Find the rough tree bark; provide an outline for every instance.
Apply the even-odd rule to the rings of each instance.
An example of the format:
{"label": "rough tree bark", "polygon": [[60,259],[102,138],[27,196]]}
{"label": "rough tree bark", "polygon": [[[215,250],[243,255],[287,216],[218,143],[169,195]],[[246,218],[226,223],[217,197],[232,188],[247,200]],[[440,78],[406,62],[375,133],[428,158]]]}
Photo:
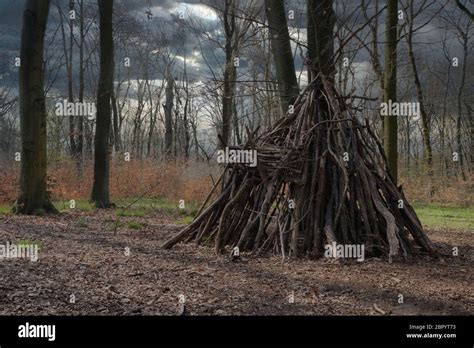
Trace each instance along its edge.
{"label": "rough tree bark", "polygon": [[183,113],[183,118],[184,138],[185,136],[184,143],[184,154],[185,160],[189,158],[190,143],[189,122],[188,118],[189,104],[190,95],[189,90],[189,85],[187,73],[186,54],[185,52],[184,57],[184,63],[183,83],[183,87],[185,94],[185,99]]}
{"label": "rough tree bark", "polygon": [[235,54],[234,38],[236,27],[235,10],[236,4],[236,0],[225,0],[225,4],[223,16],[225,37],[226,38],[225,47],[225,55],[226,57],[224,69],[224,88],[222,100],[223,107],[222,116],[222,121],[219,147],[224,148],[229,145],[232,118],[235,92],[236,68],[234,64]]}
{"label": "rough tree bark", "polygon": [[[65,59],[69,60],[69,68],[67,73],[68,75],[68,96],[69,102],[74,102],[73,85],[73,53],[74,31],[73,20],[69,16],[71,11],[74,11],[74,0],[70,0],[69,5],[69,12],[67,17],[69,21],[69,50],[68,55]],[[75,115],[69,118],[69,133],[71,152],[72,157],[78,156],[77,155],[76,134],[75,119],[79,115]]]}
{"label": "rough tree bark", "polygon": [[463,56],[463,64],[460,84],[457,95],[457,104],[456,127],[456,151],[459,157],[459,167],[461,176],[463,180],[466,180],[466,176],[464,170],[464,157],[462,151],[462,142],[461,137],[462,129],[462,105],[463,95],[466,78],[466,70],[468,57],[469,45],[469,36],[465,33],[460,33],[462,38]]}
{"label": "rough tree bark", "polygon": [[100,0],[99,5],[100,29],[100,73],[97,94],[97,110],[94,155],[94,178],[91,199],[95,204],[97,208],[106,208],[110,206],[109,187],[109,143],[111,123],[111,99],[113,84],[114,62],[114,54],[112,28],[113,0]]}
{"label": "rough tree bark", "polygon": [[[320,83],[324,77],[332,84],[335,76],[333,56],[334,52],[334,29],[336,21],[332,0],[325,0],[318,2],[307,0],[308,10],[307,14],[308,46],[308,76]],[[307,179],[303,179],[307,181],[302,185],[291,183],[289,187],[290,193],[298,203],[294,212],[295,217],[291,222],[292,231],[291,238],[291,246],[288,251],[290,256],[299,257],[298,240],[306,227],[304,223],[300,223],[304,218],[306,204],[304,202],[308,190],[314,189],[315,185]],[[337,174],[333,166],[319,164],[308,162],[305,168],[305,177],[308,178],[312,172],[320,172],[321,176],[328,179],[328,188],[322,187],[316,193],[322,197],[317,203],[311,204],[306,208],[319,212],[321,204],[333,205],[329,193],[333,186],[332,182]],[[323,227],[318,224],[313,225],[311,233],[313,237],[306,237],[313,240],[312,255],[321,256],[323,252],[323,242],[324,230],[330,228],[326,223]],[[310,157],[318,156],[317,149],[319,145],[328,142],[328,134],[323,128],[319,128],[308,149]],[[316,123],[329,120],[329,104],[322,99],[316,98],[319,112],[314,114],[316,118],[312,121]],[[316,220],[322,221],[327,217],[317,213]]]}
{"label": "rough tree bark", "polygon": [[294,63],[286,17],[284,2],[280,0],[265,0],[265,7],[269,30],[270,35],[271,47],[273,57],[277,76],[280,96],[280,103],[284,115],[288,110],[290,104],[291,106],[299,93],[298,85],[294,65]]}
{"label": "rough tree bark", "polygon": [[[84,59],[85,31],[84,33],[84,1],[80,0],[79,3],[80,20],[79,37],[79,86],[78,100],[80,104],[84,102],[84,72],[85,68]],[[84,140],[84,116],[77,116],[76,119],[76,131],[77,135],[76,144],[76,163],[78,172],[81,177],[83,174],[83,162]]]}
{"label": "rough tree bark", "polygon": [[[385,53],[384,82],[383,99],[385,103],[389,103],[389,100],[396,103],[397,95],[397,50],[398,14],[398,0],[387,0],[387,16],[385,32]],[[398,165],[398,151],[397,147],[398,141],[398,121],[396,116],[384,116],[384,147],[390,172],[396,184],[397,181]]]}
{"label": "rough tree bark", "polygon": [[307,0],[307,6],[308,10],[307,14],[308,58],[308,63],[309,81],[313,80],[319,74],[324,75],[326,79],[333,80],[335,71],[333,62],[334,48],[334,27],[336,22],[335,15],[333,8],[333,1],[329,0],[315,1]]}
{"label": "rough tree bark", "polygon": [[28,0],[25,5],[23,16],[23,22],[21,38],[19,80],[20,116],[21,138],[21,157],[20,194],[13,208],[13,212],[24,214],[42,214],[46,212],[57,212],[48,197],[47,188],[47,139],[45,98],[43,86],[44,82],[44,40],[50,4],[50,0]]}

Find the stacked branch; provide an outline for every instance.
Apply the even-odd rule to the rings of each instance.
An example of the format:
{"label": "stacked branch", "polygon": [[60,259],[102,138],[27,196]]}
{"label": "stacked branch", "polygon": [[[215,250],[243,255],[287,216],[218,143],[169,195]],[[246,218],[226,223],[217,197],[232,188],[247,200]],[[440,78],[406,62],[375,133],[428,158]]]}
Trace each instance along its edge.
{"label": "stacked branch", "polygon": [[214,243],[217,254],[224,253],[226,247],[237,248],[241,251],[251,251],[256,254],[272,250],[286,257],[323,256],[325,243],[350,244],[364,244],[366,255],[388,255],[390,259],[398,255],[409,255],[421,250],[435,254],[434,247],[425,234],[416,213],[407,201],[401,189],[396,186],[388,171],[383,149],[379,141],[367,122],[363,123],[356,117],[355,112],[350,106],[350,99],[340,96],[330,82],[322,78],[313,81],[295,101],[293,111],[282,118],[269,130],[260,135],[248,132],[248,141],[242,149],[258,151],[258,164],[255,168],[241,164],[227,164],[223,173],[213,190],[220,189],[213,202],[200,211],[192,223],[166,242],[162,247],[170,248],[178,242]]}

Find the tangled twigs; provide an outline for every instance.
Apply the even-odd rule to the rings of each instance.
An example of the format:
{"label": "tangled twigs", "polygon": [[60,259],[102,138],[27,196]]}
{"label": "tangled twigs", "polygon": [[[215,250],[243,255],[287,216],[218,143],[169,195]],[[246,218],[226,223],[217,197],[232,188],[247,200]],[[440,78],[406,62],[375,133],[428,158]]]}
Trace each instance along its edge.
{"label": "tangled twigs", "polygon": [[258,254],[271,250],[281,253],[283,257],[322,256],[325,243],[335,242],[339,244],[363,244],[367,255],[388,255],[390,260],[397,255],[407,256],[421,250],[434,254],[434,247],[424,232],[416,214],[388,172],[382,146],[367,122],[363,124],[330,83],[323,78],[312,82],[296,101],[292,113],[278,120],[272,128],[261,134],[248,132],[248,140],[243,150],[257,150],[258,162],[257,167],[250,167],[243,164],[227,164],[221,178],[213,189],[222,188],[212,204],[201,210],[192,223],[164,244],[162,248],[170,248],[181,241],[194,241],[199,244],[214,243],[217,254],[222,254],[229,247]]}

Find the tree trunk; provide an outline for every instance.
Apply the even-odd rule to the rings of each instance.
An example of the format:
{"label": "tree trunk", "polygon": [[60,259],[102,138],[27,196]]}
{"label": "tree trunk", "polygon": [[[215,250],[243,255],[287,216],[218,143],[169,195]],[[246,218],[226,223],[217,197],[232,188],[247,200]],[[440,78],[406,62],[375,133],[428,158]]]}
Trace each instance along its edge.
{"label": "tree trunk", "polygon": [[119,125],[119,118],[116,97],[114,91],[112,91],[111,100],[113,119],[113,133],[114,149],[117,154],[120,150],[121,146],[120,145],[121,143]]}
{"label": "tree trunk", "polygon": [[186,58],[186,52],[184,55],[184,74],[183,79],[184,77],[184,82],[185,100],[183,114],[183,124],[185,141],[184,142],[184,156],[186,160],[187,158],[188,160],[189,156],[190,136],[189,131],[188,112],[189,106],[189,100],[190,96],[189,91],[189,86],[187,73]]}
{"label": "tree trunk", "polygon": [[[383,99],[385,103],[389,103],[389,101],[396,102],[397,96],[397,38],[398,6],[398,0],[388,0],[387,5],[387,16],[385,34],[385,55],[384,84]],[[395,183],[397,183],[398,163],[398,153],[397,149],[398,131],[397,116],[385,116],[384,123],[384,148],[387,160],[389,171],[392,176]]]}
{"label": "tree trunk", "polygon": [[[80,17],[79,58],[79,103],[84,103],[84,46],[85,42],[84,25],[84,15],[83,0],[80,0],[79,4],[80,12]],[[83,170],[83,159],[84,137],[84,116],[82,115],[77,117],[76,118],[76,131],[77,135],[76,148],[76,161],[78,173],[82,178]]]}
{"label": "tree trunk", "polygon": [[[73,94],[72,71],[72,52],[73,32],[72,21],[69,17],[69,12],[66,17],[69,21],[69,29],[70,33],[69,44],[69,51],[68,48],[66,38],[66,33],[64,25],[63,17],[63,13],[59,2],[56,2],[56,5],[59,15],[61,32],[62,36],[62,40],[66,70],[68,85],[68,102],[73,103],[74,101]],[[76,152],[75,138],[75,134],[74,115],[69,115],[68,121],[69,127],[69,131],[68,135],[69,141],[69,152],[73,158]],[[69,3],[69,10],[73,9],[74,4],[72,0]]]}
{"label": "tree trunk", "polygon": [[468,57],[468,52],[469,48],[468,43],[469,38],[466,33],[463,37],[463,65],[460,86],[457,95],[457,106],[456,129],[456,151],[458,154],[459,168],[462,179],[466,181],[466,176],[464,172],[464,160],[462,150],[461,130],[462,124],[462,102],[464,86],[465,85],[466,69]]}
{"label": "tree trunk", "polygon": [[298,85],[295,71],[292,51],[290,42],[290,38],[287,25],[284,2],[279,0],[265,0],[265,7],[268,23],[270,35],[272,53],[276,70],[280,96],[280,101],[283,114],[287,112],[290,104],[291,106],[299,93]]}
{"label": "tree trunk", "polygon": [[176,104],[177,106],[174,111],[174,128],[175,132],[174,141],[174,157],[177,158],[181,149],[180,125],[179,118],[180,120],[179,109],[179,105],[181,105],[180,92],[178,87],[175,83],[175,88],[174,93],[175,91]]}
{"label": "tree trunk", "polygon": [[[468,142],[471,145],[467,148],[473,149],[474,147],[474,118],[472,115],[473,108],[472,107],[467,101],[464,101],[464,104],[467,111],[467,118],[469,121]],[[474,151],[469,151],[470,155],[469,154],[470,161],[467,161],[467,167],[469,171],[472,171],[472,165],[474,162]]]}
{"label": "tree trunk", "polygon": [[[69,12],[67,17],[69,21],[69,49],[68,56],[65,57],[69,62],[68,66],[69,68],[67,73],[68,77],[68,96],[69,102],[74,103],[73,86],[73,66],[72,68],[73,60],[73,45],[74,37],[73,20],[69,16]],[[76,137],[75,124],[75,118],[79,115],[74,115],[74,117],[69,117],[69,134],[70,140],[71,154],[74,158],[77,154],[77,149],[75,137]],[[74,10],[74,0],[70,0],[69,7],[69,11]]]}
{"label": "tree trunk", "polygon": [[21,157],[20,194],[13,209],[14,213],[31,214],[41,214],[47,212],[57,212],[49,200],[47,189],[47,139],[45,98],[43,86],[44,82],[43,60],[44,40],[50,2],[49,0],[27,0],[23,14],[23,22],[20,53],[21,65],[19,71],[20,124],[21,130]]}
{"label": "tree trunk", "polygon": [[100,29],[100,73],[97,94],[97,112],[95,140],[94,165],[94,178],[91,199],[98,208],[106,208],[110,206],[109,189],[109,137],[111,125],[111,99],[113,84],[114,60],[114,55],[112,27],[113,0],[100,0],[99,5]]}
{"label": "tree trunk", "polygon": [[165,153],[166,157],[170,157],[172,153],[173,139],[173,120],[172,113],[174,94],[173,95],[174,85],[174,80],[170,72],[168,72],[167,85],[165,91],[165,102],[164,106],[165,120]]}
{"label": "tree trunk", "polygon": [[334,66],[333,62],[334,48],[334,36],[335,14],[333,8],[333,0],[323,0],[319,1],[307,0],[307,5],[308,11],[307,16],[308,22],[307,27],[308,35],[308,55],[309,61],[308,63],[309,81],[313,80],[319,72],[328,79],[332,81],[334,78]]}
{"label": "tree trunk", "polygon": [[[233,125],[235,136],[235,143],[239,145],[242,143],[242,139],[241,128],[239,125],[239,119],[237,109],[237,104],[235,99],[234,97],[233,110]],[[242,113],[244,113],[245,108],[242,108]],[[241,102],[244,102],[243,98],[241,98]]]}
{"label": "tree trunk", "polygon": [[[323,251],[323,238],[324,232],[329,226],[320,227],[320,222],[330,220],[329,216],[319,213],[321,204],[328,206],[332,205],[330,197],[335,193],[333,184],[338,176],[334,166],[328,165],[321,158],[321,153],[317,153],[318,146],[329,142],[328,133],[324,128],[320,128],[316,137],[312,141],[308,148],[309,156],[319,159],[309,163],[304,168],[305,178],[310,178],[313,172],[328,179],[328,188],[322,186],[317,192],[320,202],[307,201],[307,191],[314,189],[314,183],[308,179],[304,179],[301,185],[290,183],[290,192],[295,201],[296,208],[294,212],[295,216],[291,222],[292,232],[289,254],[293,257],[298,257],[301,251],[298,247],[298,241],[300,237],[308,227],[299,222],[304,220],[305,211],[315,212],[314,221],[317,221],[311,228],[312,237],[306,237],[312,240],[313,244],[312,255],[321,256]],[[308,75],[311,81],[317,80],[314,83],[320,83],[324,80],[334,83],[334,27],[336,23],[332,0],[324,0],[320,2],[307,0],[308,10],[308,54],[309,62]],[[316,102],[320,111],[314,114],[313,123],[319,123],[330,119],[329,104],[323,98],[318,98]],[[306,244],[305,249],[310,248]]]}
{"label": "tree trunk", "polygon": [[[408,16],[409,26],[407,38],[408,52],[409,60],[412,68],[418,101],[420,106],[420,114],[422,126],[423,155],[423,156],[428,168],[428,175],[431,179],[433,176],[433,167],[432,150],[430,136],[430,120],[425,108],[424,97],[420,79],[419,76],[413,49],[413,27],[414,21],[413,0],[410,0],[409,5],[409,14]],[[431,194],[433,194],[434,186],[431,189]]]}
{"label": "tree trunk", "polygon": [[236,69],[234,65],[235,53],[235,49],[233,41],[236,26],[234,13],[236,4],[234,0],[225,0],[224,19],[224,29],[226,41],[225,44],[225,53],[226,57],[224,71],[224,87],[222,105],[223,103],[222,120],[220,139],[220,147],[224,148],[229,145],[234,99],[235,91]]}

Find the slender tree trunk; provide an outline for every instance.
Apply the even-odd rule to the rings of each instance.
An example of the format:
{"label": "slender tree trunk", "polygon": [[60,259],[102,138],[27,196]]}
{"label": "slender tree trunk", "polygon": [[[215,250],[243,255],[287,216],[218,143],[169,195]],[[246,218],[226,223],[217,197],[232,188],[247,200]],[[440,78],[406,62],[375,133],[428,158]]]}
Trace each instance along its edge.
{"label": "slender tree trunk", "polygon": [[409,27],[407,36],[408,54],[413,73],[417,96],[420,107],[420,114],[422,126],[422,138],[424,147],[423,151],[425,160],[428,168],[428,176],[433,178],[433,165],[432,150],[430,136],[430,120],[425,108],[424,97],[414,54],[413,47],[413,0],[410,0],[409,5],[409,13],[408,17],[409,23]]}
{"label": "slender tree trunk", "polygon": [[464,162],[462,150],[461,130],[462,124],[462,103],[463,93],[465,82],[467,61],[468,57],[468,40],[469,38],[467,34],[463,38],[463,65],[462,70],[461,81],[459,89],[457,95],[457,106],[456,129],[456,152],[458,153],[459,167],[460,173],[463,180],[467,180],[464,171]]}
{"label": "slender tree trunk", "polygon": [[166,157],[170,157],[172,153],[173,139],[173,120],[172,113],[174,94],[173,96],[174,84],[174,80],[170,72],[168,72],[167,85],[165,89],[165,102],[164,106],[165,120],[165,153]]}
{"label": "slender tree trunk", "polygon": [[113,85],[114,59],[114,54],[112,28],[113,0],[100,0],[99,5],[100,29],[100,74],[97,93],[97,112],[95,140],[94,165],[94,178],[91,199],[98,208],[106,208],[110,206],[109,187],[109,138],[111,123],[111,97]]}
{"label": "slender tree trunk", "polygon": [[[398,0],[387,0],[387,14],[385,34],[385,56],[384,79],[384,84],[383,99],[385,103],[396,102],[397,98],[397,44]],[[397,183],[398,169],[398,121],[396,116],[384,116],[384,149],[386,154],[389,171],[393,178],[395,183]]]}
{"label": "slender tree trunk", "polygon": [[189,106],[189,88],[187,72],[186,67],[187,69],[186,62],[186,54],[184,54],[184,83],[185,99],[183,115],[183,124],[185,141],[184,142],[184,154],[186,160],[187,158],[188,160],[189,156],[190,136],[189,131],[188,112]]}
{"label": "slender tree trunk", "polygon": [[472,164],[474,164],[474,151],[471,150],[474,149],[474,118],[472,114],[473,109],[471,105],[466,101],[464,101],[464,105],[466,109],[467,113],[467,119],[469,122],[468,140],[468,144],[470,144],[469,149],[470,147],[471,151],[469,151],[469,161],[467,161],[467,167],[468,171],[472,171]]}
{"label": "slender tree trunk", "polygon": [[[181,141],[180,137],[179,120],[179,107],[176,107],[174,111],[174,128],[175,132],[174,141],[174,156],[176,159],[179,153],[178,149],[180,149]],[[180,106],[180,102],[179,91],[176,87],[175,93],[176,97],[176,105]]]}
{"label": "slender tree trunk", "polygon": [[84,123],[84,127],[85,145],[85,150],[84,152],[85,158],[90,159],[92,158],[93,153],[92,146],[94,133],[93,135],[93,125],[88,123]]}
{"label": "slender tree trunk", "polygon": [[[239,121],[237,109],[237,104],[235,99],[234,97],[233,110],[233,125],[235,136],[235,142],[240,145],[242,143],[242,139],[241,128],[239,125]],[[243,101],[243,98],[240,99]]]}
{"label": "slender tree trunk", "polygon": [[410,135],[411,137],[410,130],[410,123],[408,118],[406,118],[406,165],[407,173],[409,173],[410,169],[410,154],[411,142]]}
{"label": "slender tree trunk", "polygon": [[236,26],[234,13],[236,5],[236,0],[225,0],[224,19],[224,28],[226,41],[225,44],[225,53],[226,57],[224,71],[224,87],[222,105],[223,103],[222,122],[220,140],[220,147],[223,148],[229,145],[234,99],[235,91],[236,69],[234,65],[235,53],[234,37]]}
{"label": "slender tree trunk", "polygon": [[28,0],[25,5],[23,16],[23,24],[21,37],[19,81],[20,115],[21,139],[21,157],[20,194],[13,209],[15,213],[30,214],[41,214],[47,212],[57,212],[49,200],[47,189],[47,142],[46,113],[44,87],[44,40],[50,4],[50,0]]}
{"label": "slender tree trunk", "polygon": [[192,122],[191,127],[192,127],[192,131],[194,142],[194,149],[196,157],[199,161],[199,145],[197,133],[197,127],[196,122]]}
{"label": "slender tree trunk", "polygon": [[[66,70],[68,85],[68,102],[74,102],[73,98],[72,71],[72,46],[70,46],[68,51],[65,27],[63,17],[63,13],[59,2],[56,2],[56,6],[59,14],[61,33]],[[68,120],[69,130],[68,136],[69,142],[69,152],[72,157],[75,155],[76,150],[74,134],[75,132],[74,119],[74,115],[70,115]],[[69,42],[71,45],[73,32],[72,27],[72,21],[69,17],[69,12],[66,17],[69,21],[70,31],[70,38]],[[69,3],[69,8],[73,7],[73,2],[71,0]]]}
{"label": "slender tree trunk", "polygon": [[[69,50],[68,55],[64,58],[69,61],[67,74],[68,78],[68,101],[72,103],[74,102],[73,87],[73,66],[72,68],[73,61],[73,45],[74,37],[73,20],[69,16],[69,12],[67,17],[69,21]],[[75,125],[75,118],[80,115],[74,115],[74,117],[69,117],[69,128],[70,148],[71,154],[73,157],[77,155],[77,149],[75,137],[76,136]],[[69,9],[70,11],[74,10],[74,0],[70,0],[69,5]]]}
{"label": "slender tree trunk", "polygon": [[147,157],[151,157],[152,155],[152,147],[153,139],[155,124],[155,114],[152,108],[150,106],[150,123],[148,131],[147,140],[147,149],[146,153]]}
{"label": "slender tree trunk", "polygon": [[[80,18],[79,57],[79,94],[78,98],[80,103],[84,103],[84,43],[85,39],[84,28],[84,15],[83,0],[79,0]],[[83,162],[84,140],[84,116],[79,116],[75,118],[77,123],[76,126],[77,139],[76,146],[76,160],[78,172],[82,178],[83,172]]]}
{"label": "slender tree trunk", "polygon": [[114,91],[112,91],[111,100],[113,119],[113,131],[114,149],[117,154],[120,151],[121,147],[121,143],[119,125],[119,118],[116,97]]}
{"label": "slender tree trunk", "polygon": [[290,38],[287,23],[284,2],[280,0],[265,0],[265,8],[269,29],[272,53],[276,70],[278,84],[280,96],[281,107],[284,114],[288,111],[289,105],[292,105],[299,93],[298,85],[294,66],[293,55],[290,42]]}
{"label": "slender tree trunk", "polygon": [[442,176],[448,173],[448,164],[446,156],[446,145],[445,147],[446,139],[445,141],[446,135],[446,129],[447,107],[447,101],[449,93],[450,74],[451,70],[451,62],[448,57],[448,67],[445,85],[443,100],[443,111],[441,121],[440,138],[441,145],[441,149],[440,171]]}
{"label": "slender tree trunk", "polygon": [[[147,138],[147,149],[146,153],[147,157],[152,157],[153,143],[153,138],[155,129],[157,114],[159,106],[159,102],[153,103],[154,98],[152,94],[151,87],[147,76],[147,83],[146,85],[148,93],[149,107],[150,121]],[[157,98],[159,100],[161,97],[161,88],[159,94]]]}
{"label": "slender tree trunk", "polygon": [[264,119],[262,120],[259,116],[259,124],[264,124],[265,128],[270,128],[273,122],[272,116],[274,113],[272,100],[274,99],[274,95],[272,81],[271,81],[273,77],[270,70],[271,62],[271,54],[269,49],[267,58],[265,60],[265,69],[264,73],[265,85],[266,94],[265,107],[263,114]]}

